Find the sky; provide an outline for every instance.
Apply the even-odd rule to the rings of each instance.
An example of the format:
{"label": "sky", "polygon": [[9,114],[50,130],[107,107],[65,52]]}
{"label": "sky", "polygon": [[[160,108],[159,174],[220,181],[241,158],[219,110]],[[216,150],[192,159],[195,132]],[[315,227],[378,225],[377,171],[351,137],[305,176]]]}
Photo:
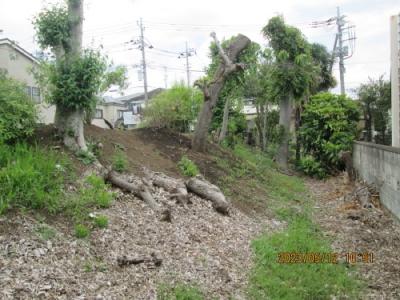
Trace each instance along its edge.
{"label": "sky", "polygon": [[[185,51],[185,42],[192,51],[193,55],[189,57],[190,79],[192,83],[204,74],[204,68],[209,64],[208,49],[211,41],[210,32],[215,31],[220,40],[241,33],[263,46],[267,46],[267,40],[262,36],[261,30],[272,16],[283,15],[285,22],[300,29],[309,41],[321,43],[332,50],[337,29],[335,25],[312,28],[311,23],[315,21],[323,21],[335,16],[337,6],[345,16],[349,26],[353,26],[356,38],[353,55],[345,61],[346,72],[345,77],[346,92],[352,94],[354,89],[360,84],[368,81],[368,77],[377,78],[382,74],[388,80],[390,73],[390,62],[389,17],[400,12],[400,4],[398,0],[282,0],[277,1],[263,0],[230,1],[224,0],[209,0],[195,1],[171,0],[165,1],[157,0],[84,0],[84,18],[83,32],[84,46],[101,50],[105,54],[117,65],[122,64],[127,66],[129,71],[129,87],[125,94],[143,92],[143,82],[140,77],[141,52],[129,41],[136,41],[140,35],[138,21],[142,18],[145,29],[144,33],[146,44],[153,49],[146,48],[146,56],[149,90],[159,87],[169,87],[176,82],[186,81],[186,59],[178,56]],[[39,50],[35,37],[32,21],[42,8],[61,1],[51,0],[0,0],[0,38],[10,38],[30,52]],[[333,67],[334,75],[339,79],[337,62]],[[339,87],[335,87],[332,92],[339,92]]]}

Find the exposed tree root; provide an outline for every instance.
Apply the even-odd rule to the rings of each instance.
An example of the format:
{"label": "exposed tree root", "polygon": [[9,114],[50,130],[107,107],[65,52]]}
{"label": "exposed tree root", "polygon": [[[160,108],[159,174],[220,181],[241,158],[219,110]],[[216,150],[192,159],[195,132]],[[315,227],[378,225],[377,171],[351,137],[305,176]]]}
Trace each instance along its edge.
{"label": "exposed tree root", "polygon": [[153,263],[156,267],[161,266],[162,262],[162,259],[157,257],[155,253],[153,252],[150,257],[144,257],[130,258],[126,256],[118,257],[117,260],[118,266],[122,267],[124,266],[133,265],[131,264],[135,265],[147,262]]}

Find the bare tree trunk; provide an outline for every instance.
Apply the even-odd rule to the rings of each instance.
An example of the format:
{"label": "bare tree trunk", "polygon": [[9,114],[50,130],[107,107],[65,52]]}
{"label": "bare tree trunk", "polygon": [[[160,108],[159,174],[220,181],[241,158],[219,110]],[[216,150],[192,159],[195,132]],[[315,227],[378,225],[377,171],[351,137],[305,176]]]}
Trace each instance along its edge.
{"label": "bare tree trunk", "polygon": [[255,124],[257,128],[258,136],[258,144],[262,149],[262,146],[264,143],[262,131],[263,131],[261,121],[263,117],[262,116],[262,105],[257,105],[256,103],[256,110],[257,116],[255,119]]}
{"label": "bare tree trunk", "polygon": [[229,112],[230,102],[228,97],[225,102],[223,114],[223,120],[221,129],[218,141],[220,144],[225,139],[228,128],[229,114]]}
{"label": "bare tree trunk", "polygon": [[281,139],[276,158],[279,166],[284,169],[288,169],[289,149],[290,125],[291,121],[292,107],[291,100],[291,96],[288,96],[281,99],[280,106],[280,111],[279,124],[282,129],[282,134]]}
{"label": "bare tree trunk", "polygon": [[296,142],[296,147],[295,158],[297,164],[299,162],[301,157],[300,156],[301,149],[300,134],[299,132],[301,124],[301,104],[300,104],[296,106],[295,117],[295,124]]}
{"label": "bare tree trunk", "polygon": [[204,104],[202,109],[199,114],[198,120],[194,134],[192,145],[194,150],[203,152],[206,150],[208,130],[213,116],[213,108],[215,107],[218,97],[227,77],[232,73],[244,68],[244,65],[239,63],[233,63],[237,58],[241,51],[245,49],[250,44],[250,40],[246,36],[239,34],[231,43],[225,53],[216,37],[215,33],[211,34],[216,44],[222,61],[219,66],[212,80],[208,83],[201,82],[197,81],[195,84],[202,89],[204,97]]}
{"label": "bare tree trunk", "polygon": [[266,105],[264,106],[263,107],[263,118],[262,135],[262,148],[261,146],[262,151],[265,151],[267,148],[267,133],[266,135],[267,129],[267,122],[268,106]]}

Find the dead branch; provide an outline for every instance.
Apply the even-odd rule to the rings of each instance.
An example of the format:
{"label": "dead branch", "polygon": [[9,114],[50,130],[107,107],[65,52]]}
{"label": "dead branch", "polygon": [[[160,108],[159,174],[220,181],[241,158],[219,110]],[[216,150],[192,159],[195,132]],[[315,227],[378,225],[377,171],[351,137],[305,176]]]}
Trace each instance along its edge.
{"label": "dead branch", "polygon": [[187,189],[203,198],[210,200],[213,204],[214,209],[219,212],[223,214],[229,214],[229,203],[219,188],[206,180],[202,176],[198,175],[190,179],[186,182]]}

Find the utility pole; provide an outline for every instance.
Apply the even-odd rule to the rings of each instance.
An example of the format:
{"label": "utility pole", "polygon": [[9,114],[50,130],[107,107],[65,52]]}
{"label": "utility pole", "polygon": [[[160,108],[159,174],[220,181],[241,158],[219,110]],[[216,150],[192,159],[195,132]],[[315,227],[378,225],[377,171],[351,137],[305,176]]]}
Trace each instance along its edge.
{"label": "utility pole", "polygon": [[142,67],[144,86],[144,92],[145,104],[146,106],[148,102],[148,98],[147,79],[146,61],[145,59],[145,50],[144,33],[144,29],[142,19],[141,17],[140,20],[138,24],[140,28],[140,49],[142,53]]}
{"label": "utility pole", "polygon": [[344,63],[344,59],[343,38],[343,20],[344,16],[341,16],[339,7],[337,7],[337,19],[336,19],[338,34],[337,32],[338,44],[339,67],[340,77],[340,82],[341,94],[345,96],[345,87],[344,76],[345,70]]}
{"label": "utility pole", "polygon": [[188,48],[188,44],[186,41],[185,46],[185,52],[180,53],[178,57],[179,58],[185,57],[186,59],[186,65],[187,81],[187,85],[189,88],[191,84],[190,79],[190,70],[189,57],[194,55],[196,52],[194,48]]}
{"label": "utility pole", "polygon": [[169,88],[168,87],[168,78],[167,67],[165,66],[163,67],[164,71],[164,77],[165,89]]}

